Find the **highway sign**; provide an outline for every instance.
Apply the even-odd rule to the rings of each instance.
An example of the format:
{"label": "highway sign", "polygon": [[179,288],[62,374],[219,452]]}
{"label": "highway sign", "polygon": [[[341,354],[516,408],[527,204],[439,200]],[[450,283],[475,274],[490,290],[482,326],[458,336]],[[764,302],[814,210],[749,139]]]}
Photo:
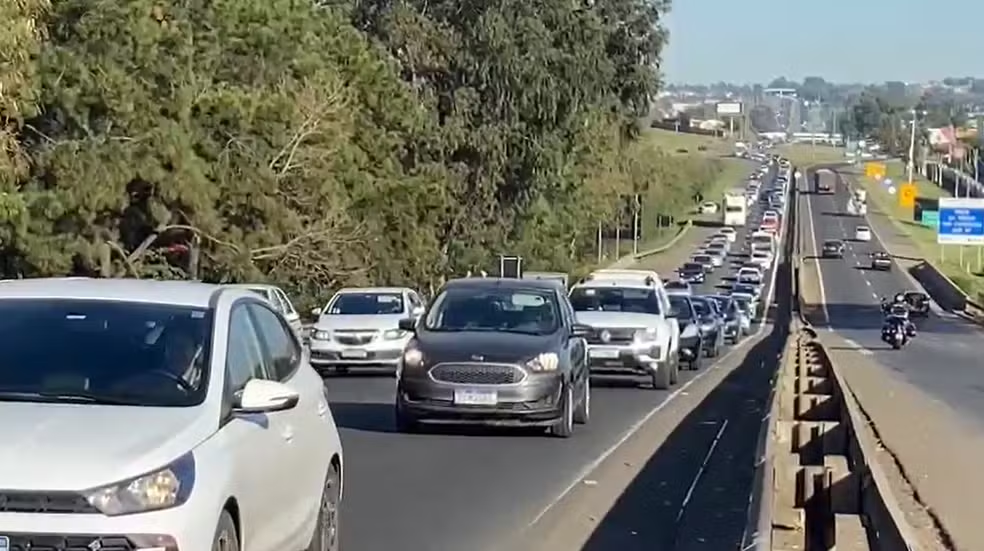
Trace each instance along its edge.
{"label": "highway sign", "polygon": [[915,185],[906,183],[899,187],[899,203],[902,208],[914,208],[917,190]]}
{"label": "highway sign", "polygon": [[919,223],[924,226],[929,228],[938,229],[939,223],[939,211],[925,211],[925,209],[922,213],[922,217]]}
{"label": "highway sign", "polygon": [[874,162],[870,162],[865,164],[865,173],[867,177],[875,179],[880,179],[885,178],[886,174],[886,168],[885,164],[881,163]]}
{"label": "highway sign", "polygon": [[940,244],[984,244],[984,199],[974,199],[940,198],[939,203],[939,223],[936,241]]}

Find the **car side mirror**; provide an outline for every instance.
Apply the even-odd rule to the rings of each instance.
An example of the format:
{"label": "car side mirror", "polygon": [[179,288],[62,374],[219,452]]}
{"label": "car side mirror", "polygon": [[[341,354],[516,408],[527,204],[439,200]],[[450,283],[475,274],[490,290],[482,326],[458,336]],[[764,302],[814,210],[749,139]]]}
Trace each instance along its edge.
{"label": "car side mirror", "polygon": [[299,393],[280,382],[261,379],[250,379],[236,398],[232,412],[244,414],[270,413],[292,409],[299,403]]}
{"label": "car side mirror", "polygon": [[322,310],[319,308],[315,308],[311,310],[311,315],[315,317],[320,317]]}
{"label": "car side mirror", "polygon": [[679,311],[675,309],[671,309],[666,313],[665,317],[668,319],[675,319],[679,318]]}
{"label": "car side mirror", "polygon": [[411,316],[415,318],[423,315],[426,309],[422,306],[417,306],[411,310]]}
{"label": "car side mirror", "polygon": [[413,332],[416,330],[417,318],[405,318],[398,321],[398,328],[404,331]]}
{"label": "car side mirror", "polygon": [[576,323],[572,326],[571,333],[571,338],[585,338],[589,336],[593,331],[593,327],[585,324]]}

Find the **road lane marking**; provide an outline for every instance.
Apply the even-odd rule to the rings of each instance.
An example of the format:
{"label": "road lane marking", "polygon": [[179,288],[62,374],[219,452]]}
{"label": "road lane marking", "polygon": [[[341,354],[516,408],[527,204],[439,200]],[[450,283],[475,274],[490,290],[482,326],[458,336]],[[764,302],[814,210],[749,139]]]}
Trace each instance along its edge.
{"label": "road lane marking", "polygon": [[687,491],[679,509],[675,520],[675,524],[679,524],[698,484],[705,471],[708,464],[724,432],[728,425],[728,421],[726,418],[722,423],[714,439],[711,443],[696,474]]}
{"label": "road lane marking", "polygon": [[[687,396],[686,390],[705,376],[719,368],[727,358],[736,352],[744,349],[749,343],[754,342],[768,330],[773,329],[773,324],[768,322],[768,313],[773,299],[777,277],[778,267],[783,257],[788,262],[792,262],[793,258],[785,256],[781,248],[773,261],[768,292],[764,303],[763,318],[756,332],[733,346],[709,367],[698,373],[691,379],[669,394],[666,398],[628,428],[617,441],[606,449],[597,457],[582,468],[567,486],[553,499],[527,524],[526,529],[533,527],[585,479],[619,448],[631,438],[658,413],[670,404],[679,396]],[[788,218],[788,202],[782,209],[783,215],[780,222],[779,233],[782,238],[780,244],[785,243]]]}
{"label": "road lane marking", "polygon": [[813,260],[817,271],[819,292],[825,319],[829,328],[831,323],[829,312],[827,305],[827,300],[823,280],[823,276],[819,260],[817,257],[817,240],[816,236],[811,197],[810,195],[805,195],[806,203],[807,217],[809,222],[808,227],[811,239],[811,247],[813,250]]}

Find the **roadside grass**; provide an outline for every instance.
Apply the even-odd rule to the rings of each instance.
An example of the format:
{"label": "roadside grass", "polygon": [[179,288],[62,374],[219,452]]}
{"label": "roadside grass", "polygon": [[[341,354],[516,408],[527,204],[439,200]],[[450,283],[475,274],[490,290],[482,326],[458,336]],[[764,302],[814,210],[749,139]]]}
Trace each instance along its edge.
{"label": "roadside grass", "polygon": [[661,149],[670,155],[683,155],[698,154],[720,156],[733,154],[733,142],[727,139],[660,129],[649,129],[644,132],[642,139],[648,142],[653,149]]}
{"label": "roadside grass", "polygon": [[[980,300],[984,294],[984,278],[980,275],[984,261],[984,251],[979,247],[949,245],[944,248],[936,242],[936,229],[923,226],[913,220],[913,208],[902,207],[899,203],[897,194],[891,194],[883,183],[862,175],[857,179],[867,191],[870,199],[880,211],[888,216],[901,232],[910,237],[925,260],[933,264],[973,299]],[[950,194],[916,173],[914,180],[918,197],[933,199],[950,196]],[[904,163],[898,160],[886,161],[886,176],[894,182],[901,183],[906,181],[907,177]]]}
{"label": "roadside grass", "polygon": [[776,147],[776,153],[788,159],[795,166],[807,166],[815,164],[829,164],[849,161],[850,159],[844,156],[844,150],[843,148],[820,144],[793,143],[795,144],[783,144]]}

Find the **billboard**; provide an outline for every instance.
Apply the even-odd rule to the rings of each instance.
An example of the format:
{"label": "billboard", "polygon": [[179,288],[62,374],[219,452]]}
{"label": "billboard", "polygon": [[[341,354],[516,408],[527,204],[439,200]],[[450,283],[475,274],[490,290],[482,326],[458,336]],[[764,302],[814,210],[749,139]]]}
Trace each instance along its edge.
{"label": "billboard", "polygon": [[743,105],[739,102],[722,102],[716,104],[716,113],[719,115],[741,115],[743,111]]}
{"label": "billboard", "polygon": [[939,198],[938,218],[937,243],[942,244],[979,245],[984,244],[984,199],[948,198]]}

